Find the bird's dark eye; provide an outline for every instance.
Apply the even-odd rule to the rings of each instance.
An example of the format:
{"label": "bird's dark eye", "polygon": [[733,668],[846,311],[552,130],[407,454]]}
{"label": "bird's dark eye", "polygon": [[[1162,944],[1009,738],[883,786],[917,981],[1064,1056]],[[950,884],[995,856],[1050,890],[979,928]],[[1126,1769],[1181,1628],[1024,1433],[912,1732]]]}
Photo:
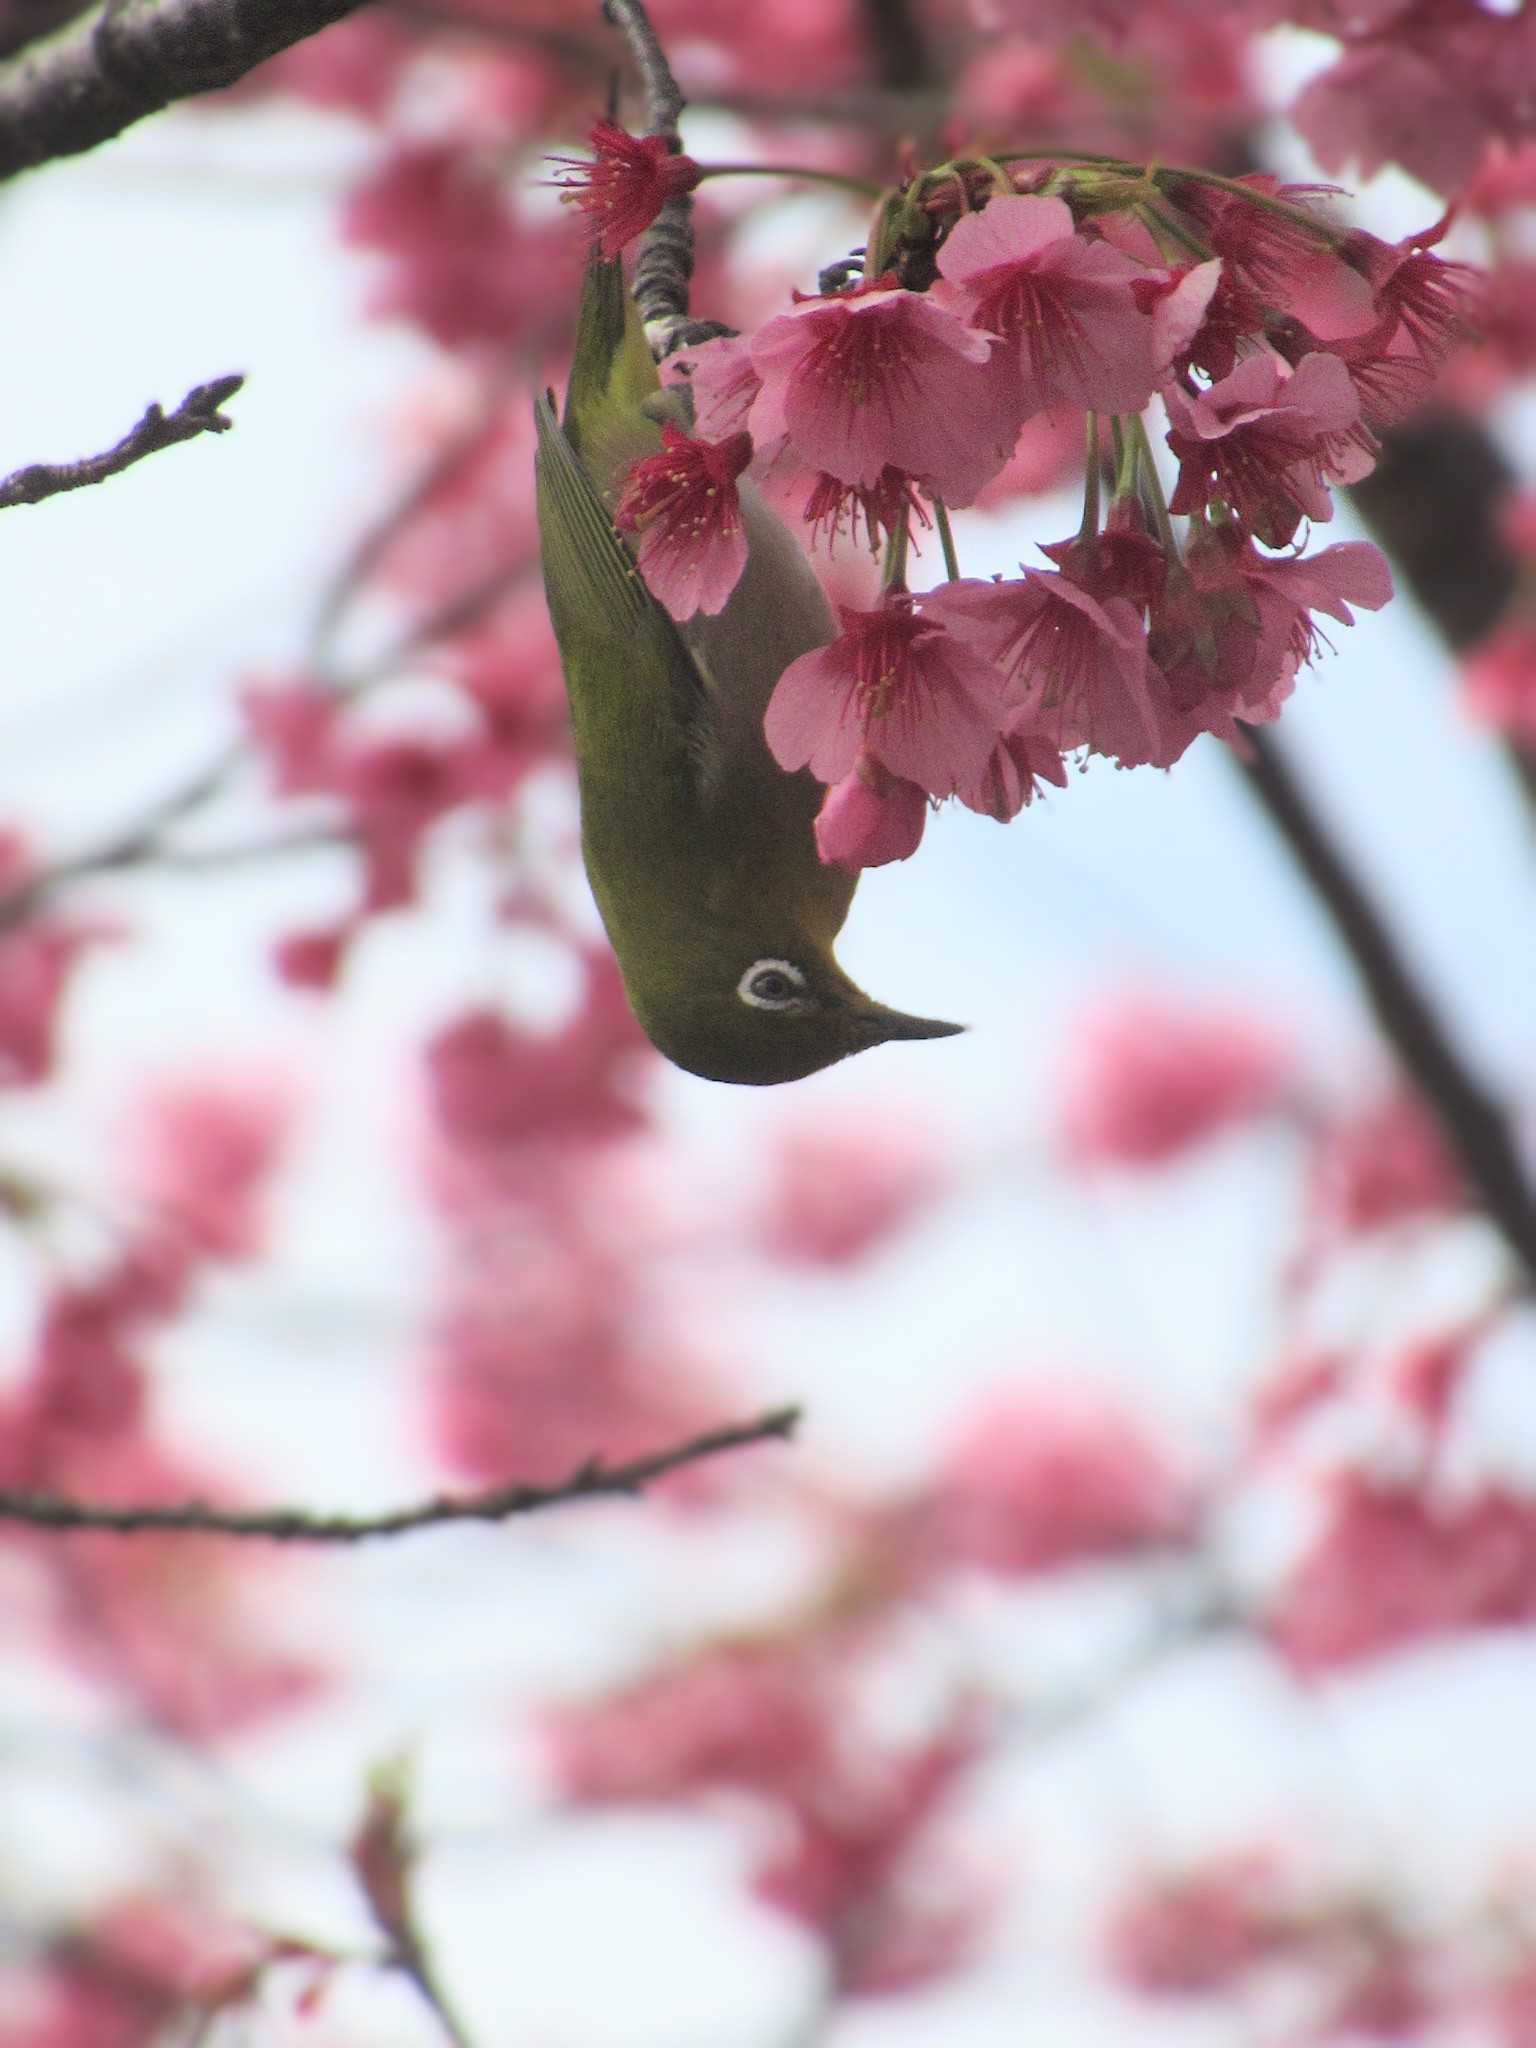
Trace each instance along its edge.
{"label": "bird's dark eye", "polygon": [[743,975],[737,987],[738,997],[750,1006],[765,1009],[803,1008],[806,1004],[805,978],[802,972],[789,961],[771,959],[757,961]]}

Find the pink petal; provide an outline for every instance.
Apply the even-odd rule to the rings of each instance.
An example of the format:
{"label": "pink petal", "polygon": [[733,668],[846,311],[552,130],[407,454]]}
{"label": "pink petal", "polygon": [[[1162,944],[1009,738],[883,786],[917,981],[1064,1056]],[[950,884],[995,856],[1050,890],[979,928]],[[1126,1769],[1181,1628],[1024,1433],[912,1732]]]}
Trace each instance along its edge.
{"label": "pink petal", "polygon": [[905,859],[915,852],[921,840],[927,816],[927,802],[923,790],[912,783],[884,774],[868,757],[829,789],[814,825],[818,851],[823,862],[854,871]]}
{"label": "pink petal", "polygon": [[776,685],[765,714],[764,730],[770,750],[781,767],[791,770],[807,766],[822,782],[837,782],[851,770],[859,752],[859,722],[855,715],[847,670],[835,642],[829,647],[812,650],[789,664]]}
{"label": "pink petal", "polygon": [[[982,210],[965,216],[953,226],[936,261],[940,276],[950,287],[965,283],[993,269],[1025,261],[1053,243],[1075,235],[1075,223],[1070,207],[1060,198],[1031,196],[1001,196],[990,201]],[[942,303],[952,303],[959,295],[936,284],[933,295]]]}
{"label": "pink petal", "polygon": [[682,622],[701,612],[712,616],[722,611],[739,581],[747,561],[748,545],[744,526],[739,519],[730,528],[718,528],[698,538],[681,535],[658,520],[641,537],[636,560],[645,585],[674,619]]}

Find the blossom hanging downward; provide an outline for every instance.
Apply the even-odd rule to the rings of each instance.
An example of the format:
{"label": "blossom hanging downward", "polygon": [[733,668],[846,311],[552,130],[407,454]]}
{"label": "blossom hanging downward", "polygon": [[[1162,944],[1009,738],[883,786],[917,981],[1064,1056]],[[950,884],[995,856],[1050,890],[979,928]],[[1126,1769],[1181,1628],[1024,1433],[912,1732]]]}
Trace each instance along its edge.
{"label": "blossom hanging downward", "polygon": [[914,784],[891,775],[867,751],[860,754],[850,772],[828,790],[815,823],[816,844],[822,861],[854,872],[911,857],[921,840],[927,816],[926,794]]}
{"label": "blossom hanging downward", "polygon": [[889,466],[956,505],[968,504],[1011,454],[1021,420],[1016,376],[987,336],[977,333],[927,295],[875,283],[842,294],[806,299],[766,323],[751,344],[751,362],[762,383],[751,408],[751,432],[760,450],[786,437],[796,458],[808,469],[868,488],[877,486]]}
{"label": "blossom hanging downward", "polygon": [[772,754],[787,770],[807,766],[824,783],[840,783],[863,758],[936,797],[949,796],[982,775],[992,752],[1001,711],[996,670],[933,619],[918,611],[909,596],[892,596],[875,611],[840,610],[844,630],[837,640],[792,662],[781,676],[768,706],[764,728]]}
{"label": "blossom hanging downward", "polygon": [[1360,402],[1343,363],[1330,354],[1311,353],[1293,369],[1274,354],[1262,353],[1245,358],[1229,376],[1192,398],[1174,386],[1164,394],[1171,428],[1166,439],[1180,463],[1180,477],[1169,508],[1176,513],[1196,513],[1213,501],[1225,501],[1263,543],[1276,548],[1289,544],[1303,518],[1324,522],[1333,516],[1328,482],[1356,482],[1374,467],[1375,445],[1360,424]]}
{"label": "blossom hanging downward", "polygon": [[719,614],[746,567],[747,546],[737,482],[752,457],[752,440],[742,432],[718,443],[692,438],[670,422],[662,426],[663,451],[636,463],[625,478],[614,516],[619,531],[640,534],[636,561],[646,585],[673,618],[683,621],[697,613]]}
{"label": "blossom hanging downward", "polygon": [[694,190],[702,174],[698,164],[660,135],[635,137],[613,121],[599,120],[589,134],[594,159],[555,158],[565,169],[555,182],[564,188],[561,202],[574,204],[583,212],[593,242],[602,256],[611,259],[655,220],[668,200]]}
{"label": "blossom hanging downward", "polygon": [[958,220],[937,259],[940,276],[932,297],[978,329],[999,335],[1020,384],[1024,418],[1061,402],[1113,413],[1139,412],[1148,402],[1157,381],[1151,320],[1132,288],[1143,271],[1120,250],[1077,234],[1071,209],[1058,198],[1016,196],[995,198],[981,211]]}
{"label": "blossom hanging downward", "polygon": [[955,637],[1002,673],[1015,714],[1009,729],[1017,740],[1031,734],[1060,753],[1083,747],[1129,766],[1151,763],[1167,766],[1167,739],[1150,692],[1144,628],[1135,607],[1125,598],[1108,598],[1101,604],[1061,572],[1025,569],[1018,578],[994,582],[961,579],[931,594],[926,608],[951,629]]}

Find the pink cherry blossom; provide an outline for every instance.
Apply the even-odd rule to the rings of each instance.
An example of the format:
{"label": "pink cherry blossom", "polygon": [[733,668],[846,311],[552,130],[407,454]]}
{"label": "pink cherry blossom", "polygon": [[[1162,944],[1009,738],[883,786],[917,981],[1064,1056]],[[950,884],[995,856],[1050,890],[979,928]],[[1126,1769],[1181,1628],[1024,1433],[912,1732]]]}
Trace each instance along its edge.
{"label": "pink cherry blossom", "polygon": [[1291,119],[1326,171],[1333,172],[1352,164],[1366,178],[1393,161],[1438,192],[1453,193],[1476,170],[1490,126],[1490,109],[1482,91],[1481,67],[1445,62],[1446,52],[1383,35],[1347,48],[1335,63],[1307,83],[1291,109]]}
{"label": "pink cherry blossom", "polygon": [[1167,742],[1149,687],[1144,628],[1132,604],[1119,598],[1100,604],[1061,572],[1025,569],[1019,578],[992,582],[961,580],[942,587],[927,600],[927,612],[1000,672],[1028,735],[1047,741],[1059,753],[1081,746],[1130,766],[1150,762],[1165,764]]}
{"label": "pink cherry blossom", "polygon": [[852,1745],[800,1789],[792,1805],[786,1839],[774,1845],[755,1875],[756,1895],[818,1933],[828,1949],[833,1982],[842,1997],[903,1993],[952,1971],[966,1959],[981,1931],[989,1899],[975,1872],[945,1867],[931,1824],[942,1802],[959,1779],[979,1747],[975,1717],[962,1700],[938,1734],[907,1751],[860,1751]]}
{"label": "pink cherry blossom", "polygon": [[276,1163],[286,1131],[288,1104],[274,1087],[224,1080],[185,1080],[155,1087],[135,1109],[133,1194],[160,1226],[203,1255],[227,1260],[249,1257],[260,1247],[260,1201]]}
{"label": "pink cherry blossom", "polygon": [[714,615],[723,610],[745,567],[748,549],[737,484],[752,455],[751,439],[742,432],[721,443],[691,438],[669,422],[662,427],[663,451],[634,463],[624,481],[613,517],[620,531],[640,534],[637,563],[647,587],[675,619],[686,620],[698,612]]}
{"label": "pink cherry blossom", "polygon": [[325,689],[304,675],[292,678],[248,684],[240,693],[240,707],[249,737],[265,760],[278,795],[312,794],[332,787],[337,758],[337,736],[343,707],[337,692]]}
{"label": "pink cherry blossom", "polygon": [[772,1255],[802,1264],[835,1269],[854,1265],[885,1246],[930,1206],[945,1179],[932,1140],[917,1129],[885,1118],[871,1117],[857,1122],[811,1124],[784,1134],[778,1142],[762,1227],[765,1245]]}
{"label": "pink cherry blossom", "polygon": [[1076,1029],[1061,1086],[1061,1135],[1069,1159],[1081,1166],[1161,1167],[1232,1124],[1265,1114],[1282,1100],[1294,1074],[1292,1052],[1282,1033],[1243,1012],[1203,1007],[1158,994],[1126,991],[1085,1016]]}
{"label": "pink cherry blossom", "polygon": [[1321,636],[1312,615],[1319,611],[1347,626],[1355,623],[1351,605],[1377,611],[1392,598],[1391,573],[1381,552],[1367,542],[1336,543],[1312,556],[1264,556],[1232,526],[1213,528],[1194,528],[1186,560],[1193,587],[1204,605],[1214,653],[1213,688],[1218,685],[1227,710],[1252,723],[1275,715],[1277,685],[1282,698],[1298,668],[1312,659]]}
{"label": "pink cherry blossom", "polygon": [[272,962],[278,977],[291,988],[317,993],[327,992],[336,987],[348,947],[359,929],[355,920],[344,920],[330,925],[297,929],[283,935],[272,947]]}
{"label": "pink cherry blossom", "polygon": [[981,772],[992,751],[998,716],[998,679],[990,664],[948,631],[940,618],[918,610],[909,598],[893,598],[871,612],[843,608],[840,638],[791,662],[778,682],[766,713],[765,730],[773,755],[786,769],[807,766],[822,781],[839,784],[865,755],[891,774],[937,797],[948,796]]}
{"label": "pink cherry blossom", "polygon": [[1010,454],[1021,418],[1014,379],[1006,376],[989,340],[926,295],[873,283],[841,294],[805,300],[764,324],[751,344],[752,363],[763,383],[749,416],[753,441],[762,448],[785,436],[801,462],[850,483],[875,486],[889,465],[908,474],[955,505],[967,505]]}
{"label": "pink cherry blossom", "polygon": [[1002,196],[957,222],[937,257],[940,274],[931,296],[977,329],[999,335],[1016,363],[1024,417],[1059,403],[1127,414],[1143,409],[1157,381],[1151,320],[1138,304],[1132,285],[1141,270],[1122,252],[1078,234],[1070,208],[1058,198]]}
{"label": "pink cherry blossom", "polygon": [[1464,660],[1461,675],[1460,704],[1469,718],[1526,746],[1536,747],[1536,621],[1518,616],[1508,624],[1499,626],[1477,645]]}
{"label": "pink cherry blossom", "polygon": [[821,471],[799,514],[811,530],[813,542],[821,542],[831,554],[845,527],[856,542],[862,525],[870,554],[876,554],[905,518],[910,533],[930,526],[929,514],[912,480],[900,471],[888,466],[874,485],[850,484]]}
{"label": "pink cherry blossom", "polygon": [[128,1977],[204,2009],[216,2009],[253,1990],[257,1970],[272,1956],[274,1944],[252,1929],[222,1918],[205,1906],[187,1899],[130,1892],[113,1902],[92,1929],[92,1945]]}
{"label": "pink cherry blossom", "polygon": [[817,1665],[801,1645],[786,1641],[716,1648],[669,1665],[610,1697],[555,1709],[544,1717],[545,1748],[554,1778],[566,1797],[579,1802],[653,1801],[728,1787],[746,1788],[785,1798],[826,1769],[836,1739]]}
{"label": "pink cherry blossom", "polygon": [[980,777],[963,785],[957,793],[963,805],[1002,824],[1008,822],[1036,797],[1042,782],[1065,788],[1068,770],[1059,745],[1046,733],[1035,729],[1036,711],[1029,705],[1007,714],[999,731],[993,751]]}
{"label": "pink cherry blossom", "polygon": [[[1432,244],[1442,236],[1448,223],[1444,221],[1391,245],[1361,230],[1347,237],[1340,252],[1372,288],[1378,318],[1391,330],[1400,326],[1429,367],[1438,367],[1458,340],[1464,337],[1475,319],[1479,284],[1478,274],[1465,264],[1445,260],[1435,254]],[[1317,323],[1297,308],[1309,329],[1320,334]]]}
{"label": "pink cherry blossom", "polygon": [[487,1009],[468,1012],[438,1032],[425,1049],[425,1073],[430,1108],[441,1135],[453,1145],[482,1151],[556,1140],[567,1144],[607,1139],[638,1127],[643,1117],[627,1083],[645,1046],[623,1000],[616,969],[596,958],[591,963],[591,999],[583,1003],[562,1030],[537,1032]]}
{"label": "pink cherry blossom", "polygon": [[1220,1856],[1180,1874],[1149,1880],[1120,1900],[1105,1931],[1109,1965],[1114,1975],[1132,1988],[1154,1996],[1206,1994],[1226,1989],[1247,1970],[1291,1944],[1300,1932],[1277,1892],[1275,1858],[1262,1852],[1246,1851]]}
{"label": "pink cherry blossom", "polygon": [[1196,513],[1213,501],[1225,501],[1262,541],[1277,548],[1289,543],[1303,517],[1322,522],[1332,517],[1328,481],[1354,482],[1369,472],[1374,460],[1358,426],[1360,405],[1345,368],[1335,357],[1318,352],[1304,357],[1294,371],[1278,357],[1265,351],[1242,360],[1231,375],[1193,398],[1175,386],[1165,394],[1170,423],[1168,442],[1180,462],[1180,477],[1169,506],[1177,513]]}
{"label": "pink cherry blossom", "polygon": [[941,1459],[930,1500],[931,1542],[941,1559],[1007,1574],[1034,1573],[1086,1558],[1163,1545],[1189,1535],[1193,1504],[1187,1481],[1164,1450],[1136,1419],[1111,1402],[1052,1387],[1002,1392],[982,1402]]}
{"label": "pink cherry blossom", "polygon": [[681,381],[691,393],[695,431],[709,440],[722,441],[747,430],[752,406],[763,384],[753,364],[751,337],[730,335],[707,341],[674,358]]}
{"label": "pink cherry blossom", "polygon": [[1181,360],[1188,362],[1194,339],[1206,323],[1223,276],[1220,260],[1214,259],[1168,272],[1166,280],[1141,279],[1133,287],[1138,304],[1151,313],[1151,354],[1160,375]]}
{"label": "pink cherry blossom", "polygon": [[[103,920],[65,917],[39,902],[29,914],[0,929],[0,1088],[33,1086],[47,1079],[54,1068],[64,1004],[82,957],[93,944],[117,937],[117,929]],[[0,896],[27,889],[32,862],[22,836],[0,827]]]}
{"label": "pink cherry blossom", "polygon": [[441,817],[473,795],[469,762],[476,750],[471,740],[387,736],[353,741],[344,751],[336,768],[335,791],[349,808],[364,864],[366,908],[372,913],[399,907],[415,899],[420,853],[429,832]]}
{"label": "pink cherry blossom", "polygon": [[[431,1339],[431,1427],[439,1454],[452,1469],[482,1483],[555,1483],[577,1471],[599,1441],[607,1458],[621,1460],[706,1427],[718,1404],[704,1370],[675,1338],[668,1343],[645,1322],[625,1267],[563,1217],[539,1217],[528,1203],[509,1215],[464,1204],[465,1226],[480,1218]],[[483,1271],[484,1246],[502,1241],[517,1246],[516,1270]],[[523,1189],[540,1170],[524,1160]],[[546,1184],[552,1169],[548,1151],[539,1162]]]}
{"label": "pink cherry blossom", "polygon": [[1442,1136],[1418,1097],[1404,1090],[1395,1090],[1350,1115],[1327,1125],[1318,1135],[1312,1166],[1311,1197],[1325,1233],[1352,1236],[1416,1219],[1455,1214],[1467,1205],[1467,1189]]}
{"label": "pink cherry blossom", "polygon": [[821,861],[853,872],[911,857],[921,842],[928,813],[928,798],[922,787],[887,772],[869,752],[862,752],[848,773],[829,787],[813,827]]}
{"label": "pink cherry blossom", "polygon": [[[1149,274],[1136,282],[1137,300],[1152,311],[1158,364],[1185,379],[1192,368],[1215,382],[1229,376],[1241,360],[1269,335],[1275,317],[1262,297],[1230,269],[1217,264],[1218,273],[1207,295],[1208,263],[1185,270],[1171,270],[1162,278]],[[1190,320],[1198,310],[1199,316],[1191,329]]]}
{"label": "pink cherry blossom", "polygon": [[1304,1673],[1316,1673],[1389,1650],[1428,1634],[1528,1619],[1536,1612],[1536,1502],[1488,1487],[1470,1499],[1442,1505],[1353,1473],[1335,1487],[1325,1529],[1283,1587],[1271,1619],[1271,1632],[1292,1663]]}
{"label": "pink cherry blossom", "polygon": [[692,191],[700,180],[700,167],[663,135],[633,136],[611,120],[599,120],[590,131],[591,160],[555,158],[564,168],[555,182],[564,187],[562,202],[575,204],[585,216],[590,238],[603,257],[614,257],[656,219],[669,199]]}
{"label": "pink cherry blossom", "polygon": [[1319,269],[1336,264],[1325,219],[1318,214],[1316,227],[1306,221],[1314,200],[1332,196],[1337,187],[1283,184],[1269,173],[1251,173],[1235,182],[1246,190],[1208,182],[1196,175],[1168,179],[1170,195],[1232,277],[1267,301],[1282,302],[1309,277],[1315,290]]}
{"label": "pink cherry blossom", "polygon": [[343,236],[382,260],[383,276],[371,303],[376,314],[409,320],[446,348],[506,346],[529,335],[542,308],[568,302],[576,284],[574,252],[554,223],[533,227],[515,212],[503,173],[491,154],[460,143],[412,140],[394,146],[374,174],[354,191],[343,212]]}

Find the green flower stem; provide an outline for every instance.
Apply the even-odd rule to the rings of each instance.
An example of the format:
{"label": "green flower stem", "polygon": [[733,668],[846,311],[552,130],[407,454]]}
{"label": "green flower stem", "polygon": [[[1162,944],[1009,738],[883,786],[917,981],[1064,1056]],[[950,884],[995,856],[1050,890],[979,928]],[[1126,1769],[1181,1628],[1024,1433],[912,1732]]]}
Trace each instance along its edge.
{"label": "green flower stem", "polygon": [[1112,415],[1110,421],[1112,450],[1115,464],[1115,480],[1114,493],[1117,498],[1131,496],[1135,493],[1140,454],[1140,444],[1136,437],[1126,433],[1120,417]]}
{"label": "green flower stem", "polygon": [[836,187],[866,200],[878,200],[885,189],[869,181],[858,179],[842,173],[805,166],[740,163],[700,165],[701,181],[727,177],[767,177],[824,184]]}
{"label": "green flower stem", "polygon": [[1078,538],[1085,542],[1092,540],[1099,532],[1101,465],[1098,413],[1089,408],[1085,415],[1085,477],[1083,511]]}
{"label": "green flower stem", "polygon": [[952,529],[947,509],[942,499],[935,495],[930,499],[944,559],[947,579],[952,582],[960,579],[961,573]]}
{"label": "green flower stem", "polygon": [[909,515],[904,506],[899,519],[889,538],[882,573],[882,593],[887,594],[905,591],[909,538]]}
{"label": "green flower stem", "polygon": [[1341,240],[1341,231],[1300,206],[1259,191],[1236,178],[1209,171],[1159,166],[1148,174],[1160,189],[1166,189],[1165,181],[1189,180],[1233,193],[1261,210],[1278,215],[1310,232],[1322,243],[1332,248]]}
{"label": "green flower stem", "polygon": [[1015,149],[996,153],[992,160],[998,163],[1041,161],[1079,163],[1145,175],[1146,166],[1118,156],[1063,149]]}
{"label": "green flower stem", "polygon": [[1207,244],[1166,209],[1147,201],[1139,201],[1136,208],[1155,240],[1164,238],[1198,262],[1209,261],[1214,253]]}
{"label": "green flower stem", "polygon": [[1128,436],[1136,443],[1139,473],[1145,487],[1146,496],[1158,539],[1171,563],[1181,561],[1181,555],[1143,418],[1140,414],[1128,417]]}

